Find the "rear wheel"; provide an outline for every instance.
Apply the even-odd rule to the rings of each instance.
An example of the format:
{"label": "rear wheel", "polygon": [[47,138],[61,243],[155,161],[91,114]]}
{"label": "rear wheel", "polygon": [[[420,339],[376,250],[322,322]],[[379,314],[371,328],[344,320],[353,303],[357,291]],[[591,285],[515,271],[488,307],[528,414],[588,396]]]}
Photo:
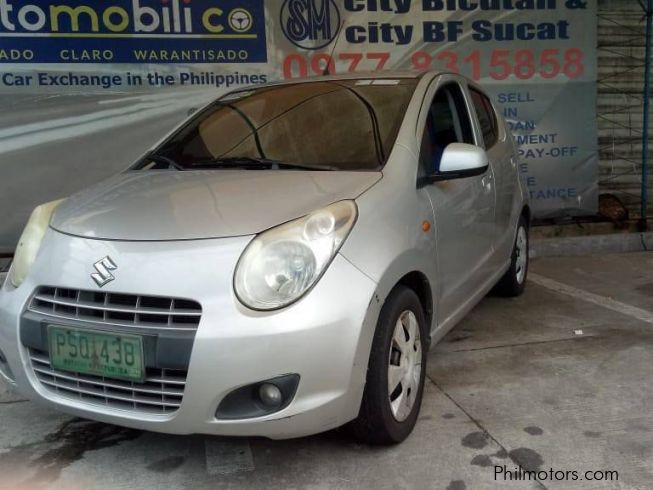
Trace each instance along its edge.
{"label": "rear wheel", "polygon": [[526,218],[522,216],[519,222],[512,253],[510,267],[495,287],[495,292],[501,296],[512,297],[518,296],[522,294],[525,287],[527,277],[529,261],[529,248],[528,225]]}
{"label": "rear wheel", "polygon": [[426,352],[428,348],[426,323],[423,309],[418,297],[412,290],[399,285],[392,291],[382,309],[375,334],[368,368],[367,379],[359,416],[351,424],[354,434],[359,440],[373,444],[395,444],[404,440],[414,428],[421,405],[425,375]]}

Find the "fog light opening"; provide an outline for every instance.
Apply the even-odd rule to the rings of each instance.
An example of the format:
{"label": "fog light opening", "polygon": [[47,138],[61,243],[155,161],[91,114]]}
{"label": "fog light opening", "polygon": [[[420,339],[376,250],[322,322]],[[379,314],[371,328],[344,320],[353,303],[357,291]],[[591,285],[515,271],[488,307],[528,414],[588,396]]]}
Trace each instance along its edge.
{"label": "fog light opening", "polygon": [[216,418],[230,420],[256,418],[276,413],[288,407],[294,398],[298,388],[300,378],[299,374],[287,374],[263,380],[234,389],[221,400],[216,411]]}
{"label": "fog light opening", "polygon": [[275,385],[271,383],[264,383],[259,386],[258,394],[260,401],[266,406],[271,408],[275,408],[280,406],[283,402],[283,396],[281,390]]}

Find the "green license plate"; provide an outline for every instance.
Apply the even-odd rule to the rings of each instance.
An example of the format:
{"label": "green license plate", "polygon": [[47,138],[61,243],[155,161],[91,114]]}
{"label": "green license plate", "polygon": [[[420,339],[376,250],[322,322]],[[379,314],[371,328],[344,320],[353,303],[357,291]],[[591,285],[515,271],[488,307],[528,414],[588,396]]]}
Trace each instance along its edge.
{"label": "green license plate", "polygon": [[48,330],[50,361],[53,368],[65,371],[81,373],[133,381],[143,381],[145,373],[142,338],[137,336],[90,331],[53,325],[49,325]]}

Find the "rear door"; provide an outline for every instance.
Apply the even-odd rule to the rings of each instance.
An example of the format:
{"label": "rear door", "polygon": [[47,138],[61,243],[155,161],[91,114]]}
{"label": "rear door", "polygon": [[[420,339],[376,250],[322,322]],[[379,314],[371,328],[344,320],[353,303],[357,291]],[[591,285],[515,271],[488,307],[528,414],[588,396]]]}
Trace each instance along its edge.
{"label": "rear door", "polygon": [[[482,287],[489,280],[491,268],[488,261],[492,256],[495,228],[493,171],[491,166],[484,175],[474,177],[431,183],[423,188],[428,194],[434,209],[436,230],[436,241],[439,288],[438,318],[440,325],[462,308]],[[455,77],[441,76],[427,94],[418,127],[422,129],[420,156],[420,175],[425,175],[438,170],[442,155],[447,145],[454,143],[483,144],[474,128],[475,120],[464,87],[460,85]]]}

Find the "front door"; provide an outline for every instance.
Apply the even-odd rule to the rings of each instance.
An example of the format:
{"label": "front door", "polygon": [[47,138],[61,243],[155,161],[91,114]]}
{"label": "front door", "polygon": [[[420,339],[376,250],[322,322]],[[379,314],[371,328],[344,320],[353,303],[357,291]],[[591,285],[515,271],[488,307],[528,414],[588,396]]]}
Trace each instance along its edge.
{"label": "front door", "polygon": [[500,123],[492,103],[487,96],[474,88],[470,88],[471,101],[477,117],[479,129],[482,135],[487,155],[495,173],[496,203],[495,215],[496,231],[494,245],[497,252],[495,256],[495,267],[499,269],[504,266],[511,253],[515,238],[515,230],[513,226],[513,216],[515,199],[518,195],[518,181],[515,177],[515,171],[516,161],[513,154],[513,147],[508,140],[509,136],[505,127]]}
{"label": "front door", "polygon": [[[491,166],[486,173],[480,176],[437,182],[425,186],[435,212],[439,299],[438,308],[438,318],[440,325],[461,309],[491,278],[491,262],[495,229],[495,195],[494,172]],[[456,81],[441,80],[432,96],[427,97],[422,115],[426,117],[420,153],[420,173],[426,174],[438,171],[442,154],[447,145],[454,143],[482,144],[474,130],[474,125],[463,89]]]}

